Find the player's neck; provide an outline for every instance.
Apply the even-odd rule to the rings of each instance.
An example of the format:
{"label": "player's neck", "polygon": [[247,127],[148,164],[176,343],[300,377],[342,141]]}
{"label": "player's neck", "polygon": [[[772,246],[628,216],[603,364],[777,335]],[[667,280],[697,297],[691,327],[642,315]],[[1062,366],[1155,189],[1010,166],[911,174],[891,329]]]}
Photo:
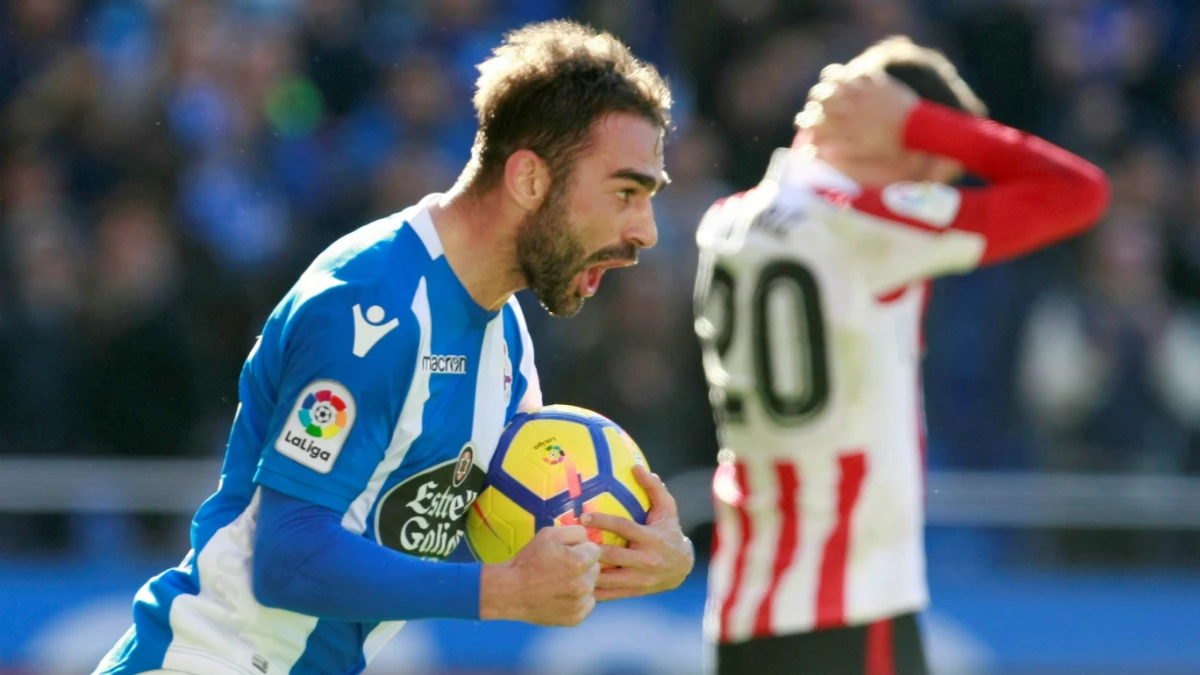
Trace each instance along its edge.
{"label": "player's neck", "polygon": [[501,308],[511,295],[525,286],[516,261],[516,246],[514,233],[521,215],[512,212],[493,194],[476,195],[470,192],[455,191],[430,207],[430,213],[442,244],[448,264],[476,303],[491,312]]}

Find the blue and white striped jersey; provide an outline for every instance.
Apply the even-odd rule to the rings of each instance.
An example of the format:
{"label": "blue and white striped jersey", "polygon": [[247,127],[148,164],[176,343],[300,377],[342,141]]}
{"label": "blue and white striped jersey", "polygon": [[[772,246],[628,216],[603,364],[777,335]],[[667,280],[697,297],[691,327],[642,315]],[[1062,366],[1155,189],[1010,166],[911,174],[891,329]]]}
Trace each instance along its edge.
{"label": "blue and white striped jersey", "polygon": [[313,263],[273,312],[243,368],[239,384],[241,404],[234,421],[218,490],[198,510],[191,528],[192,550],[180,565],[151,579],[134,598],[134,625],[96,671],[105,675],[130,675],[156,669],[223,675],[347,675],[359,672],[404,623],[365,624],[325,620],[260,605],[252,592],[253,545],[260,485],[342,512],[344,528],[407,554],[445,559],[462,539],[466,512],[481,488],[488,462],[503,429],[518,409],[542,404],[530,339],[516,298],[494,313],[477,306],[448,265],[427,207],[441,195],[431,195],[415,206],[364,227],[336,242]]}

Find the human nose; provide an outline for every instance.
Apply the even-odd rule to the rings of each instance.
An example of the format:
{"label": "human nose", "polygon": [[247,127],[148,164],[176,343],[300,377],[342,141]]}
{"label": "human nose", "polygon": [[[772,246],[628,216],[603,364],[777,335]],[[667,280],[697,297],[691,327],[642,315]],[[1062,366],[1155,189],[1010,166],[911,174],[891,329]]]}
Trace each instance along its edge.
{"label": "human nose", "polygon": [[640,248],[652,248],[657,242],[658,237],[656,223],[652,207],[647,204],[645,208],[640,210],[626,230],[624,238],[625,242],[632,244]]}

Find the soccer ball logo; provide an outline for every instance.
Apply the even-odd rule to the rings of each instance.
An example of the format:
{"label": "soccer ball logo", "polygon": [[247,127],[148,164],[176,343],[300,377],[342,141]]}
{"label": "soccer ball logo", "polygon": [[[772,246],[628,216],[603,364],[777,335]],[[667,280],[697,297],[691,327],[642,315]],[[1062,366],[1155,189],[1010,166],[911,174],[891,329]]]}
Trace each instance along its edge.
{"label": "soccer ball logo", "polygon": [[542,459],[548,464],[553,465],[557,465],[563,462],[565,458],[565,451],[559,445],[551,445],[546,448],[546,456]]}
{"label": "soccer ball logo", "polygon": [[326,389],[311,393],[307,396],[297,414],[300,422],[308,435],[315,438],[328,439],[335,437],[347,424],[346,404],[342,399]]}
{"label": "soccer ball logo", "polygon": [[319,426],[326,426],[334,420],[336,413],[332,407],[326,403],[319,403],[312,411],[312,416]]}

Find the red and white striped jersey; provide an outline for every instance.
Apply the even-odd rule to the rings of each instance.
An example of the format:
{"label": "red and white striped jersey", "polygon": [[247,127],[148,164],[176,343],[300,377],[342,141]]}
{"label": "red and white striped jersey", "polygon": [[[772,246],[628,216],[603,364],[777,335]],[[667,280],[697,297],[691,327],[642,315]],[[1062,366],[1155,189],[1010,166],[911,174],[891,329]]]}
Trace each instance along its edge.
{"label": "red and white striped jersey", "polygon": [[[959,134],[960,153],[941,151],[994,181],[988,188],[962,189],[934,183],[900,183],[868,190],[800,148],[778,151],[765,179],[757,188],[714,204],[696,235],[701,252],[697,289],[697,330],[705,345],[705,367],[722,436],[722,462],[714,481],[717,544],[711,561],[706,629],[709,639],[722,642],[866,623],[923,608],[928,601],[923,550],[924,435],[919,363],[922,348],[921,325],[931,279],[1016,255],[1076,232],[1096,219],[1107,202],[1107,182],[1096,168],[1042,140],[923,102],[908,121],[906,145],[923,149],[942,141],[922,141],[922,133]],[[1034,213],[1037,207],[1004,209],[1000,198],[1031,181],[1058,193],[1055,214]],[[984,165],[1006,151],[1024,160],[990,173]],[[1012,226],[1011,218],[1033,218],[1036,237]],[[1029,177],[1004,173],[1032,166]],[[1049,157],[1049,169],[1036,163]]]}

